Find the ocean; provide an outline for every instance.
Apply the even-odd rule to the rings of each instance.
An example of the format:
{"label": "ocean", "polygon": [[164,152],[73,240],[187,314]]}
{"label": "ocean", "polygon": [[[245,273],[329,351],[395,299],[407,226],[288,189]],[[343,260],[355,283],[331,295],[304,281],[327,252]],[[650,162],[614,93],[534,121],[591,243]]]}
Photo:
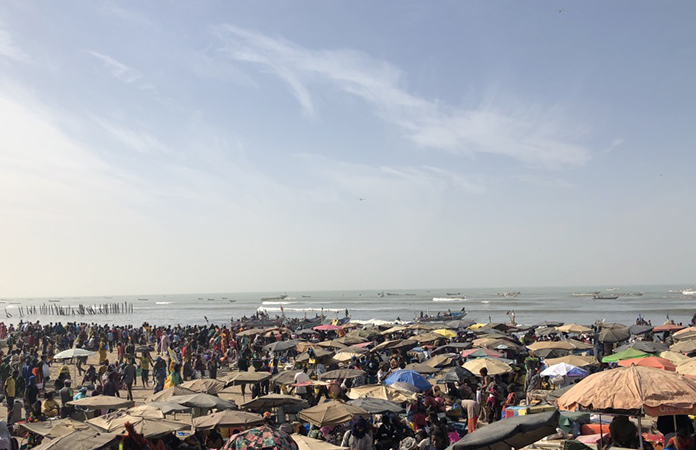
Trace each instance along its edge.
{"label": "ocean", "polygon": [[[157,325],[204,324],[207,320],[219,325],[265,309],[271,316],[280,315],[282,307],[287,317],[312,317],[322,313],[329,318],[344,317],[346,308],[353,321],[393,322],[398,318],[404,321],[411,321],[421,313],[435,315],[439,312],[466,310],[468,318],[483,322],[509,322],[508,311],[514,311],[517,323],[529,325],[545,321],[573,322],[588,325],[598,320],[628,324],[634,323],[639,314],[654,324],[662,324],[668,316],[678,322],[689,323],[696,310],[696,297],[684,295],[680,292],[689,286],[619,286],[610,287],[524,288],[457,288],[416,290],[386,289],[382,298],[377,291],[317,291],[295,292],[178,294],[51,298],[59,302],[48,302],[49,298],[4,298],[0,304],[11,317],[0,317],[6,323],[17,323],[21,320],[39,320],[43,323],[73,320],[84,322],[130,324],[139,326],[144,322]],[[133,305],[133,313],[64,316],[33,314],[20,317],[20,307],[48,305],[68,307],[108,304],[120,304],[129,303]],[[596,300],[589,296],[573,296],[573,293],[586,293],[599,290],[602,295],[620,295],[616,300]],[[508,291],[520,291],[516,298],[498,295]],[[284,299],[261,300],[270,297],[278,297],[282,294],[288,294]],[[630,295],[642,292],[642,296]]]}

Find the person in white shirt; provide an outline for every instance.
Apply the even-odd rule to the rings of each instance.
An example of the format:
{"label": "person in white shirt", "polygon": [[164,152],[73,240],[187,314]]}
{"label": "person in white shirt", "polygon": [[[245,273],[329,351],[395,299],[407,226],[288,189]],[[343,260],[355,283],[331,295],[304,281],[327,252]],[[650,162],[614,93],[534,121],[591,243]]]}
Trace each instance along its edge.
{"label": "person in white shirt", "polygon": [[[302,371],[295,374],[294,379],[295,384],[305,383],[306,382],[310,382],[311,380],[306,372],[306,366]],[[308,390],[306,386],[297,386],[295,391],[301,398],[306,398]]]}

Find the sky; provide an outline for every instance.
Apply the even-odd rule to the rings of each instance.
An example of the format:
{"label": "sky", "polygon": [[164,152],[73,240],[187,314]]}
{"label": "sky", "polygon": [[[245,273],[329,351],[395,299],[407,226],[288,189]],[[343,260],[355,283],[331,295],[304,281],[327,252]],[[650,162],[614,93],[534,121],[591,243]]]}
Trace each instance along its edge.
{"label": "sky", "polygon": [[33,296],[411,288],[696,284],[695,132],[696,114],[695,2],[439,1],[220,1],[176,2],[5,0],[0,7],[0,297]]}

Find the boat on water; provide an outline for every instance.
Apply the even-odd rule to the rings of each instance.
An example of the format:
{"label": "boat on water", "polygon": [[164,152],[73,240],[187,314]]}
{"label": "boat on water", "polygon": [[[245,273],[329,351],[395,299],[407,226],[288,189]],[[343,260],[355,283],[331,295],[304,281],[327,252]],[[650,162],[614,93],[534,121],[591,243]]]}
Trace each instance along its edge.
{"label": "boat on water", "polygon": [[403,295],[408,296],[416,296],[416,294],[414,293],[406,293]]}
{"label": "boat on water", "polygon": [[388,293],[385,295],[390,296],[399,296],[402,294],[396,293]]}
{"label": "boat on water", "polygon": [[519,291],[508,291],[501,293],[497,293],[496,296],[509,298],[513,298],[516,297],[522,293]]}
{"label": "boat on water", "polygon": [[620,291],[620,288],[613,287],[615,288],[607,288],[607,291],[613,291],[611,292]]}
{"label": "boat on water", "polygon": [[462,294],[460,293],[446,293],[447,296],[459,296]]}
{"label": "boat on water", "polygon": [[52,302],[60,302],[60,300],[58,299],[50,299],[47,301]]}
{"label": "boat on water", "polygon": [[583,293],[573,293],[572,296],[581,297],[590,297],[601,294],[600,293],[600,291],[591,291],[593,292]]}
{"label": "boat on water", "polygon": [[695,296],[696,294],[696,290],[695,290],[692,288],[684,290],[680,293],[682,293],[682,295]]}
{"label": "boat on water", "polygon": [[419,323],[426,322],[441,322],[455,320],[460,319],[466,316],[467,312],[463,311],[458,312],[454,312],[440,313],[434,316],[426,315],[421,314],[420,316],[415,318],[415,322]]}
{"label": "boat on water", "polygon": [[302,298],[311,298],[311,296],[307,295],[302,295]]}
{"label": "boat on water", "polygon": [[384,297],[385,295],[385,293],[383,292],[379,293],[376,295],[379,297]]}
{"label": "boat on water", "polygon": [[617,299],[620,297],[617,295],[595,295],[592,297],[596,300],[612,300]]}
{"label": "boat on water", "polygon": [[277,301],[286,299],[289,296],[286,294],[282,294],[277,297],[261,298],[261,301]]}
{"label": "boat on water", "polygon": [[229,299],[229,302],[233,303],[237,301],[234,299]]}
{"label": "boat on water", "polygon": [[216,299],[214,298],[209,298],[206,300],[210,301],[214,301]]}
{"label": "boat on water", "polygon": [[138,298],[139,301],[146,301],[149,299],[145,298]]}

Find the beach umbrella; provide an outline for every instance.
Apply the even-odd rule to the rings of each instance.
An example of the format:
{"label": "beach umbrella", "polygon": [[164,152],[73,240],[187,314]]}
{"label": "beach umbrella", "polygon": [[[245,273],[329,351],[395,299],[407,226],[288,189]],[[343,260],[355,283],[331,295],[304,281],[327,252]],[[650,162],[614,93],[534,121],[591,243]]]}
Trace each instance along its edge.
{"label": "beach umbrella", "polygon": [[444,336],[433,331],[413,336],[409,339],[417,340],[416,341],[420,343],[427,342],[433,342],[444,338]]}
{"label": "beach umbrella", "polygon": [[374,327],[370,327],[368,328],[356,329],[349,332],[346,336],[356,336],[365,340],[372,340],[379,336],[381,332],[380,328]]}
{"label": "beach umbrella", "polygon": [[652,331],[653,327],[649,325],[631,325],[629,328],[629,332],[633,335],[638,335],[647,333],[651,331]]}
{"label": "beach umbrella", "polygon": [[555,432],[558,425],[560,414],[557,410],[538,414],[516,416],[495,422],[468,434],[462,439],[448,447],[447,450],[503,450],[520,449],[528,446]]}
{"label": "beach umbrella", "polygon": [[209,430],[218,427],[239,427],[246,428],[260,425],[264,423],[264,418],[259,414],[252,413],[241,411],[229,410],[225,410],[211,414],[194,418],[192,423],[194,428],[201,430]]}
{"label": "beach umbrella", "polygon": [[627,327],[626,325],[618,323],[602,323],[599,328],[602,329],[626,329]]}
{"label": "beach umbrella", "polygon": [[194,408],[209,409],[215,408],[219,410],[227,409],[231,409],[235,407],[235,405],[233,401],[224,400],[216,396],[203,393],[196,393],[196,394],[177,396],[172,396],[169,401],[182,405]]}
{"label": "beach umbrella", "polygon": [[286,370],[279,373],[271,377],[271,382],[280,385],[288,385],[294,383],[294,378],[297,373],[302,372],[302,370]]}
{"label": "beach umbrella", "polygon": [[669,351],[659,353],[659,357],[669,360],[675,364],[678,365],[691,359],[689,357],[681,353]]}
{"label": "beach umbrella", "polygon": [[335,354],[332,358],[335,361],[339,362],[344,363],[348,361],[352,361],[353,359],[354,358],[358,360],[363,357],[363,354],[350,352],[341,351],[341,352]]}
{"label": "beach umbrella", "polygon": [[348,334],[340,338],[334,340],[335,344],[336,343],[342,344],[346,346],[350,346],[363,343],[368,341],[368,339],[362,337],[355,334]]}
{"label": "beach umbrella", "polygon": [[436,327],[437,326],[428,324],[422,323],[414,323],[416,324],[412,324],[408,325],[408,329],[413,330],[417,330],[421,331],[428,330],[432,330],[436,328]]}
{"label": "beach umbrella", "polygon": [[667,351],[669,347],[667,345],[660,342],[644,341],[635,341],[635,342],[628,344],[623,345],[615,349],[615,352],[618,352],[626,350],[630,348],[641,351],[649,353],[659,353],[665,351]]}
{"label": "beach umbrella", "polygon": [[690,377],[696,377],[696,358],[689,358],[688,360],[681,363],[677,365],[676,370],[677,373]]}
{"label": "beach umbrella", "polygon": [[437,384],[456,383],[477,378],[473,373],[472,373],[463,367],[459,366],[456,366],[445,373],[441,378],[437,380]]}
{"label": "beach umbrella", "polygon": [[556,328],[559,332],[577,334],[588,333],[593,332],[593,329],[589,327],[573,323],[571,324],[564,325]]}
{"label": "beach umbrella", "polygon": [[293,405],[300,404],[305,401],[301,398],[296,396],[280,394],[269,394],[264,396],[260,396],[238,406],[243,409],[249,409],[260,410],[272,408],[287,405]]}
{"label": "beach umbrella", "polygon": [[542,349],[534,351],[533,354],[541,358],[557,358],[567,356],[570,352],[569,350],[561,349],[556,349],[550,348],[552,349]]}
{"label": "beach umbrella", "polygon": [[690,326],[692,327],[685,328],[672,334],[672,337],[677,340],[692,339],[696,336],[696,327],[694,326]]}
{"label": "beach umbrella", "polygon": [[297,340],[288,340],[286,341],[279,341],[268,344],[263,347],[265,351],[276,352],[280,352],[287,351],[296,347],[298,342]]}
{"label": "beach umbrella", "polygon": [[435,368],[443,368],[451,365],[460,359],[460,355],[456,353],[449,353],[447,354],[443,354],[437,355],[427,360],[425,364]]}
{"label": "beach umbrella", "polygon": [[325,325],[321,325],[313,327],[314,330],[319,331],[330,331],[343,330],[343,327],[337,325],[327,324],[323,324]]}
{"label": "beach umbrella", "polygon": [[406,326],[402,325],[397,325],[380,332],[381,335],[386,335],[390,334],[404,331],[410,329]]}
{"label": "beach umbrella", "polygon": [[250,429],[234,435],[229,440],[221,450],[256,450],[260,449],[267,450],[298,450],[298,446],[290,435],[278,429],[270,427],[269,425],[262,425],[262,426]]}
{"label": "beach umbrella", "polygon": [[190,424],[182,422],[162,419],[148,419],[141,416],[132,416],[122,409],[109,414],[89,419],[88,423],[98,427],[107,432],[116,432],[120,434],[124,432],[126,423],[131,423],[137,433],[143,434],[147,438],[151,438],[160,437],[176,431],[180,431],[190,429]]}
{"label": "beach umbrella", "polygon": [[687,328],[681,325],[680,325],[669,323],[667,323],[662,325],[654,327],[653,330],[655,332],[670,332],[679,331],[684,329]]}
{"label": "beach umbrella", "polygon": [[60,360],[65,359],[69,359],[79,357],[88,357],[96,353],[95,352],[79,348],[72,348],[58,353],[58,354],[54,355],[53,359]]}
{"label": "beach umbrella", "polygon": [[340,447],[323,440],[315,439],[304,436],[300,434],[292,434],[291,436],[298,446],[298,450],[349,450],[348,447]]}
{"label": "beach umbrella", "polygon": [[102,395],[87,397],[77,400],[68,401],[67,405],[78,406],[89,410],[104,409],[115,409],[134,406],[134,402],[129,400],[123,399],[118,397]]}
{"label": "beach umbrella", "polygon": [[404,408],[397,403],[391,401],[373,398],[360,398],[346,402],[351,405],[356,406],[365,410],[372,414],[399,413],[403,412]]}
{"label": "beach umbrella", "polygon": [[449,338],[455,338],[457,335],[457,333],[449,329],[443,329],[437,329],[433,331],[433,333],[438,334],[444,337]]}
{"label": "beach umbrella", "polygon": [[480,376],[481,370],[482,368],[486,368],[490,376],[513,372],[513,369],[507,364],[494,358],[478,358],[469,361],[464,364],[463,367],[475,375]]}
{"label": "beach umbrella", "polygon": [[649,415],[655,416],[696,413],[696,384],[677,373],[637,366],[629,366],[595,373],[576,384],[557,400],[559,408],[565,410],[622,411],[637,415],[642,415],[642,409]]}
{"label": "beach umbrella", "polygon": [[616,353],[606,356],[602,358],[602,362],[607,363],[614,362],[618,362],[619,360],[637,358],[642,358],[647,357],[652,355],[644,352],[630,348],[629,349]]}
{"label": "beach umbrella", "polygon": [[561,363],[554,365],[550,366],[543,370],[540,374],[541,376],[558,377],[562,377],[562,376],[575,378],[587,376],[588,372],[576,366],[571,365],[566,363]]}
{"label": "beach umbrella", "polygon": [[413,370],[425,375],[438,373],[441,369],[434,367],[424,363],[411,363],[407,365],[406,364],[405,369],[409,370]]}
{"label": "beach umbrella", "polygon": [[436,354],[443,352],[457,352],[469,349],[473,346],[471,342],[464,342],[462,343],[451,343],[443,345],[434,349],[431,353]]}
{"label": "beach umbrella", "polygon": [[271,378],[271,374],[268,372],[256,372],[240,371],[238,372],[234,372],[222,379],[226,384],[228,386],[242,384],[259,383],[263,381],[267,380]]}
{"label": "beach umbrella", "polygon": [[137,415],[148,414],[144,411],[151,410],[161,411],[160,412],[165,415],[172,413],[180,413],[190,412],[191,408],[186,406],[171,402],[150,402],[139,406],[129,409],[129,413],[133,415]]}
{"label": "beach umbrella", "polygon": [[[314,351],[314,356],[315,360],[331,356],[335,353],[333,351],[321,348],[315,348]],[[310,360],[309,353],[305,352],[295,357],[295,362],[306,362]]]}
{"label": "beach umbrella", "polygon": [[465,358],[493,357],[502,358],[504,355],[501,353],[491,350],[480,348],[465,350],[461,352],[461,356]]}
{"label": "beach umbrella", "polygon": [[419,373],[413,370],[400,369],[391,374],[384,380],[384,384],[391,385],[397,382],[407,383],[423,391],[431,389],[431,384]]}
{"label": "beach umbrella", "polygon": [[381,399],[399,403],[416,398],[413,394],[403,392],[391,386],[380,384],[378,385],[367,385],[356,387],[352,387],[346,394],[348,398],[353,399],[362,398],[360,397]]}
{"label": "beach umbrella", "polygon": [[221,381],[213,379],[195,379],[182,383],[179,387],[198,393],[217,394],[225,388],[225,383]]}
{"label": "beach umbrella", "polygon": [[691,340],[682,340],[670,346],[670,351],[683,353],[685,354],[690,353],[696,351],[696,339]]}
{"label": "beach umbrella", "polygon": [[445,323],[445,326],[448,328],[460,330],[458,329],[465,329],[469,327],[475,323],[476,322],[470,319],[458,319],[456,320],[452,320]]}
{"label": "beach umbrella", "polygon": [[641,358],[636,358],[621,360],[618,363],[619,366],[626,367],[632,365],[655,368],[675,372],[677,366],[672,362],[666,359],[654,356],[647,357]]}
{"label": "beach umbrella", "polygon": [[49,439],[55,439],[72,433],[76,431],[84,431],[88,430],[97,431],[102,431],[88,423],[75,420],[70,418],[62,419],[50,420],[39,422],[20,422],[16,424],[20,429],[24,429],[30,432]]}
{"label": "beach umbrella", "polygon": [[351,369],[338,369],[334,370],[328,371],[318,377],[322,380],[349,379],[357,378],[365,375],[365,371],[361,370]]}
{"label": "beach umbrella", "polygon": [[46,439],[39,445],[33,448],[33,450],[62,450],[66,449],[75,450],[94,450],[103,449],[116,442],[120,435],[117,433],[107,433],[93,429],[87,430],[78,430],[55,439],[51,440]]}
{"label": "beach umbrella", "polygon": [[615,343],[620,342],[626,340],[630,337],[630,333],[626,327],[622,328],[604,328],[600,331],[599,335],[598,340],[603,343]]}
{"label": "beach umbrella", "polygon": [[557,328],[553,327],[545,327],[536,330],[535,333],[538,336],[546,337],[547,336],[556,335],[560,333]]}
{"label": "beach umbrella", "polygon": [[180,386],[174,386],[151,395],[145,400],[148,402],[167,402],[174,396],[192,395],[196,393],[196,392],[183,388]]}
{"label": "beach umbrella", "polygon": [[580,367],[584,367],[596,365],[600,364],[594,356],[567,355],[563,357],[550,359],[546,359],[545,363],[549,366],[561,363],[566,363],[575,366]]}
{"label": "beach umbrella", "polygon": [[567,340],[563,341],[542,341],[534,342],[533,344],[527,345],[528,349],[534,352],[544,349],[558,349],[571,351],[575,349],[572,343]]}
{"label": "beach umbrella", "polygon": [[337,425],[348,422],[357,417],[369,417],[370,413],[364,409],[336,400],[332,400],[301,411],[298,415],[299,418],[319,427]]}

